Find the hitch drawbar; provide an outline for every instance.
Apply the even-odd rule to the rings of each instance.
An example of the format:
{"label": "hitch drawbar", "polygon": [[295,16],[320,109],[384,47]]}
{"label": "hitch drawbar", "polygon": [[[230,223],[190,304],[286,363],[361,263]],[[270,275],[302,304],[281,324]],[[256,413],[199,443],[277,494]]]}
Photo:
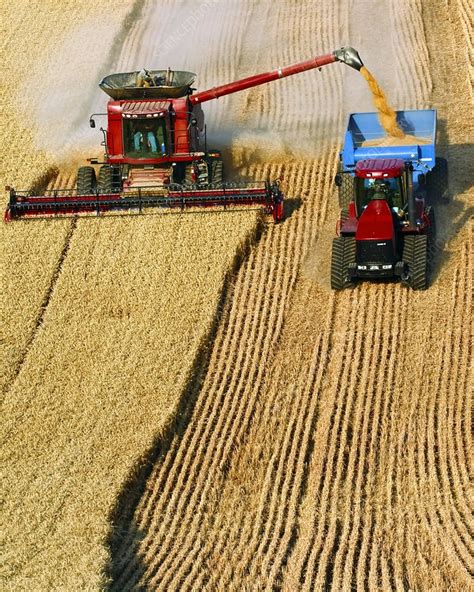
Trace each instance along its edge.
{"label": "hitch drawbar", "polygon": [[99,214],[109,211],[121,211],[125,213],[141,213],[150,208],[184,209],[197,207],[216,208],[259,206],[263,209],[264,213],[272,216],[275,223],[279,222],[284,218],[283,205],[284,197],[277,181],[267,182],[211,185],[203,189],[195,186],[170,185],[166,187],[138,187],[128,192],[120,193],[95,193],[88,195],[80,195],[75,189],[49,190],[42,195],[36,195],[30,191],[20,191],[7,187],[9,194],[9,202],[4,217],[5,222],[16,219],[30,217],[48,218],[52,217],[75,216],[94,213]]}

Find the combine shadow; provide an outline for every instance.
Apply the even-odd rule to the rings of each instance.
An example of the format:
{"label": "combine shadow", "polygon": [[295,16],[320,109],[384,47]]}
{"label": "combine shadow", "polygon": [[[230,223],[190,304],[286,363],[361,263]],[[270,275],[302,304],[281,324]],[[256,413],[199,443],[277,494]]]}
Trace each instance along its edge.
{"label": "combine shadow", "polygon": [[[31,193],[40,195],[44,193],[50,183],[55,180],[58,176],[60,172],[59,168],[55,166],[50,166],[41,174],[35,178],[28,189]],[[20,186],[19,190],[23,190]]]}
{"label": "combine shadow", "polygon": [[182,439],[189,424],[208,369],[212,348],[232,285],[232,279],[247,258],[251,249],[260,240],[265,225],[260,221],[254,234],[236,256],[232,268],[227,274],[212,325],[199,350],[175,415],[163,436],[157,438],[150,451],[136,463],[138,470],[133,470],[123,487],[115,507],[109,517],[110,529],[107,541],[109,549],[109,562],[105,569],[109,583],[108,590],[120,590],[115,583],[125,567],[134,572],[134,577],[138,578],[145,573],[147,567],[135,552],[131,556],[129,546],[127,546],[126,566],[123,562],[124,558],[121,554],[121,545],[125,537],[137,543],[144,538],[146,533],[139,530],[134,521],[134,511],[144,493],[149,478],[155,466],[163,461],[173,444]]}
{"label": "combine shadow", "polygon": [[290,198],[285,199],[284,204],[284,220],[289,218],[296,212],[301,208],[303,202],[302,199],[298,197]]}

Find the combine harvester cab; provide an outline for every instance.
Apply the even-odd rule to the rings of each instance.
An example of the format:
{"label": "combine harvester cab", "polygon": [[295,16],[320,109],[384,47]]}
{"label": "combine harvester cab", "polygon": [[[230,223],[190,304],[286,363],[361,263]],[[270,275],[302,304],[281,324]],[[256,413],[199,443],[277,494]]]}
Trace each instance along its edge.
{"label": "combine harvester cab", "polygon": [[434,250],[435,226],[433,203],[445,194],[447,187],[447,162],[435,156],[436,110],[397,111],[397,121],[407,136],[396,145],[396,139],[388,139],[378,120],[377,113],[355,113],[350,115],[341,156],[341,165],[335,181],[339,189],[341,215],[338,224],[338,235],[333,242],[331,269],[331,287],[338,290],[351,286],[359,279],[395,278],[400,279],[412,288],[420,290],[427,288],[430,266]]}
{"label": "combine harvester cab", "polygon": [[[224,182],[221,152],[208,148],[202,103],[312,69],[317,69],[338,61],[356,69],[362,68],[362,62],[354,48],[342,48],[329,54],[198,92],[192,87],[196,75],[185,71],[159,70],[111,74],[102,80],[99,86],[110,98],[105,115],[107,119],[107,129],[102,129],[105,152],[103,160],[89,159],[90,165],[78,168],[76,189],[57,189],[38,195],[30,191],[17,191],[9,187],[9,202],[4,220],[31,216],[59,216],[122,210],[142,212],[151,208],[169,208],[249,206],[260,207],[277,222],[283,219],[283,195],[277,182],[264,181],[250,183]],[[90,117],[90,127],[96,127],[95,114]]]}

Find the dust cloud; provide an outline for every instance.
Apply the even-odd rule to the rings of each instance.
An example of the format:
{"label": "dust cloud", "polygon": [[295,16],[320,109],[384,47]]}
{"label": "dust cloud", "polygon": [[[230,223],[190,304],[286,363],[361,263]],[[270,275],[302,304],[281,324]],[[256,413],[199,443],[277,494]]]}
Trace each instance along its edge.
{"label": "dust cloud", "polygon": [[[41,57],[41,63],[24,86],[24,104],[34,108],[38,147],[54,155],[58,164],[83,160],[85,156],[100,156],[102,136],[99,128],[106,125],[105,117],[97,117],[97,128],[89,129],[88,114],[105,112],[107,98],[98,88],[98,82],[107,73],[149,69],[181,69],[195,72],[197,76],[195,86],[201,90],[329,52],[348,43],[346,38],[335,39],[331,48],[326,40],[315,39],[311,47],[295,46],[296,31],[290,26],[293,8],[281,6],[280,11],[287,11],[288,28],[261,33],[275,5],[268,0],[244,8],[236,3],[223,3],[218,0],[183,1],[170,3],[137,2],[105,23],[92,18],[74,29],[48,59]],[[341,80],[357,87],[356,72],[339,63],[308,72],[206,103],[203,107],[206,115],[208,147],[228,150],[232,155],[234,167],[279,156],[292,159],[319,156],[340,138],[337,105],[322,103],[320,89],[324,86],[337,88]],[[372,87],[381,103],[385,96],[374,80]],[[396,123],[389,128],[397,135],[403,134]],[[392,112],[387,104],[383,118],[390,119]],[[354,98],[354,111],[365,107]],[[240,27],[233,26],[238,19]]]}
{"label": "dust cloud", "polygon": [[[268,0],[246,6],[214,0],[193,1],[183,0],[170,3],[136,2],[126,11],[122,5],[115,16],[105,23],[92,18],[74,29],[56,48],[52,56],[42,56],[30,79],[24,85],[23,98],[29,114],[32,106],[38,147],[54,156],[59,164],[88,156],[100,156],[102,136],[99,129],[106,124],[105,116],[97,118],[97,128],[89,129],[88,114],[105,112],[107,98],[98,88],[98,82],[107,73],[139,70],[143,68],[187,70],[197,73],[195,87],[201,90],[327,53],[344,44],[348,40],[340,38],[329,48],[327,40],[315,39],[310,48],[295,43],[296,32],[293,27],[277,30],[265,27],[275,4]],[[333,124],[337,106],[322,104],[318,87],[336,84],[341,76],[356,78],[356,73],[342,65],[334,64],[323,68],[321,72],[315,70],[209,102],[203,106],[206,116],[209,147],[226,148],[240,159],[246,147],[256,160],[270,153],[290,157],[301,157],[322,153],[328,143],[337,141]],[[282,6],[279,11],[288,11],[287,20],[294,19],[293,8]],[[128,18],[125,35],[123,27]]]}
{"label": "dust cloud", "polygon": [[19,96],[19,103],[33,123],[38,148],[53,156],[60,167],[63,162],[69,162],[100,153],[100,142],[103,138],[98,135],[98,130],[92,130],[88,123],[89,108],[99,92],[97,85],[100,74],[100,69],[121,26],[121,18],[111,18],[105,23],[92,18],[69,32],[65,38],[57,43],[54,53],[40,58],[37,66],[25,82]]}

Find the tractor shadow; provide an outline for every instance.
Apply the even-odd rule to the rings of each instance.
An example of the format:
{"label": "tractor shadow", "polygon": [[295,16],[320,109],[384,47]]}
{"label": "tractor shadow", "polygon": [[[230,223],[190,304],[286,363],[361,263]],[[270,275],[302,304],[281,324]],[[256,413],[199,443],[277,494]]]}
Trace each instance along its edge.
{"label": "tractor shadow", "polygon": [[438,121],[438,136],[437,151],[439,155],[447,160],[448,166],[448,193],[447,198],[432,201],[435,213],[437,230],[430,255],[432,259],[431,282],[437,280],[448,267],[452,255],[447,248],[449,242],[459,235],[474,215],[474,207],[466,194],[470,191],[474,184],[474,176],[472,172],[472,164],[474,160],[474,143],[458,144],[449,143],[446,121],[442,119]]}

